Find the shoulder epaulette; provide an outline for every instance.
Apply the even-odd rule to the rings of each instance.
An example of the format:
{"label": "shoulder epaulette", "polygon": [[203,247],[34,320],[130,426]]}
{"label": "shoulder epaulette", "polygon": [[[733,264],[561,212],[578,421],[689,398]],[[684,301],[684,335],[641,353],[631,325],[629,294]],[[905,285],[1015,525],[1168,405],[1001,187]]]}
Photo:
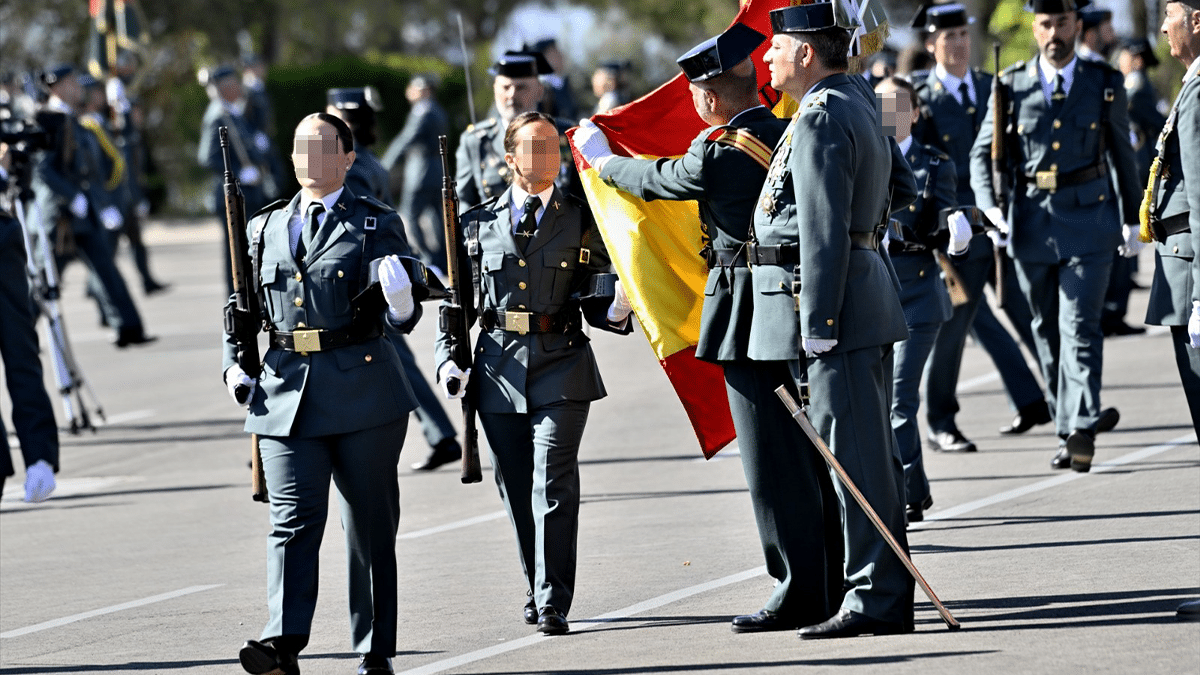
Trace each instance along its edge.
{"label": "shoulder epaulette", "polygon": [[1025,61],[1018,61],[1005,68],[1001,73],[1002,76],[1012,75],[1014,73],[1024,69],[1027,65]]}
{"label": "shoulder epaulette", "polygon": [[488,118],[486,119],[469,125],[466,130],[468,132],[478,132],[486,130],[496,125],[498,121],[494,118]]}
{"label": "shoulder epaulette", "polygon": [[487,208],[493,205],[497,201],[498,197],[493,197],[473,207],[460,214],[460,218],[464,217],[468,215]]}
{"label": "shoulder epaulette", "polygon": [[769,167],[773,149],[752,134],[748,130],[726,125],[713,128],[706,136],[706,141],[735,148],[747,155],[765,169]]}
{"label": "shoulder epaulette", "polygon": [[910,81],[918,85],[923,82],[926,82],[931,70],[927,69],[922,69],[920,70],[912,71]]}
{"label": "shoulder epaulette", "polygon": [[366,194],[364,195],[357,195],[356,197],[359,201],[364,202],[377,210],[386,211],[395,210],[372,195]]}
{"label": "shoulder epaulette", "polygon": [[251,215],[251,219],[269,211],[276,210],[285,206],[290,202],[286,199],[280,199],[266,205]]}

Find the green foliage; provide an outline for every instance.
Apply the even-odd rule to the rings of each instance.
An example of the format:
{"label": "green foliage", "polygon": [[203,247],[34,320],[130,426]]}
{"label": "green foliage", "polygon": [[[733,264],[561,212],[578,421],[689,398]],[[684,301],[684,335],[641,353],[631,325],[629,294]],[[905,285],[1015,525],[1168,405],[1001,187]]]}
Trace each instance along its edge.
{"label": "green foliage", "polygon": [[[1005,68],[1018,61],[1027,61],[1038,51],[1031,27],[1033,15],[1024,10],[1024,0],[1000,0],[988,23],[988,32],[992,39],[1001,42],[1001,69]],[[990,72],[994,69],[993,54],[990,40],[986,45],[983,67]]]}

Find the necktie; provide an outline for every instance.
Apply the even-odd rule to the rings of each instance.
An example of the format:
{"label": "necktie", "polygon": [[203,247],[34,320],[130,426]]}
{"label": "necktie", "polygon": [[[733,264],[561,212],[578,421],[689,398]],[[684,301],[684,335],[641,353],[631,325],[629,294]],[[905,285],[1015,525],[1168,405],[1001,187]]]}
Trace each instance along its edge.
{"label": "necktie", "polygon": [[964,80],[960,84],[959,88],[961,104],[963,108],[973,112],[973,102],[970,96],[968,83]]}
{"label": "necktie", "polygon": [[320,214],[326,211],[322,202],[318,201],[310,204],[306,214],[305,220],[302,224],[301,232],[297,247],[296,258],[298,261],[303,259],[308,251],[311,250],[318,227]]}
{"label": "necktie", "polygon": [[526,251],[535,233],[537,225],[536,214],[541,205],[541,201],[539,197],[535,195],[530,195],[525,201],[523,214],[517,225],[515,236],[519,237],[518,243],[522,252]]}
{"label": "necktie", "polygon": [[1051,98],[1051,110],[1054,117],[1057,117],[1060,110],[1067,96],[1065,89],[1065,81],[1060,71],[1055,77],[1054,88]]}

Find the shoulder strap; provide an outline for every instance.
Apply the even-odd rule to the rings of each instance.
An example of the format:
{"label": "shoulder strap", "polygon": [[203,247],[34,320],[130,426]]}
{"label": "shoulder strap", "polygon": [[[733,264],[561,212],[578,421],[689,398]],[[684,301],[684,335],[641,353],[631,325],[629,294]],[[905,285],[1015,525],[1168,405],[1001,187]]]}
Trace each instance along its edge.
{"label": "shoulder strap", "polygon": [[747,155],[766,170],[769,167],[773,150],[760,140],[745,129],[725,126],[715,128],[708,136],[706,140],[734,148]]}
{"label": "shoulder strap", "polygon": [[259,296],[260,319],[264,330],[271,330],[265,295],[262,291],[260,279],[263,243],[265,228],[274,213],[266,215],[255,228],[251,242],[251,249],[250,253],[252,269],[252,277],[254,285],[254,290]]}
{"label": "shoulder strap", "polygon": [[363,227],[364,233],[360,265],[360,284],[359,293],[370,285],[370,264],[374,259],[375,238],[374,234],[378,227],[378,220],[377,216],[372,215],[365,217]]}

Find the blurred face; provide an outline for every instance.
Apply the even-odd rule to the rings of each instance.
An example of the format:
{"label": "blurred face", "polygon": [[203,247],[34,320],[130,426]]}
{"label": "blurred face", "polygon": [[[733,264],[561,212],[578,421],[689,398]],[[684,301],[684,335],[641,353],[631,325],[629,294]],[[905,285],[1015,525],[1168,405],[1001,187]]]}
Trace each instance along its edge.
{"label": "blurred face", "polygon": [[51,93],[67,105],[73,108],[77,107],[82,103],[84,93],[76,75],[72,73],[54,84],[51,88]]}
{"label": "blurred face", "polygon": [[934,57],[936,61],[953,74],[961,76],[969,68],[971,55],[971,40],[968,26],[940,29],[926,39],[926,48]]}
{"label": "blurred face", "polygon": [[551,124],[538,119],[518,129],[514,137],[516,144],[514,152],[506,153],[504,159],[514,176],[513,183],[532,195],[541,192],[552,184],[560,169],[559,136],[557,129]]}
{"label": "blurred face", "polygon": [[1135,68],[1135,58],[1127,50],[1123,50],[1118,55],[1118,67],[1122,74],[1127,75],[1136,69],[1141,69],[1139,68]]}
{"label": "blurred face", "polygon": [[216,84],[218,94],[222,100],[228,103],[232,103],[242,98],[244,93],[243,85],[238,78],[232,76],[224,78]]}
{"label": "blurred face", "polygon": [[897,142],[902,142],[910,136],[912,127],[917,120],[919,112],[913,108],[910,94],[889,82],[881,82],[875,89],[877,100],[881,114],[881,134],[894,136]]}
{"label": "blurred face", "polygon": [[297,180],[305,190],[322,196],[335,191],[343,185],[346,172],[354,161],[354,151],[344,152],[340,146],[336,131],[333,126],[317,118],[305,118],[298,126],[295,133],[292,156]]}
{"label": "blurred face", "polygon": [[502,75],[496,75],[494,82],[494,95],[496,106],[504,120],[510,120],[518,114],[536,110],[538,103],[542,100],[544,93],[544,87],[536,77],[512,78]]}
{"label": "blurred face", "polygon": [[98,87],[90,87],[84,90],[82,107],[87,112],[98,112],[104,109],[106,102],[106,96],[104,90]]}
{"label": "blurred face", "polygon": [[592,82],[592,88],[594,96],[599,97],[608,92],[616,90],[616,78],[608,69],[598,69],[593,73]]}
{"label": "blurred face", "polygon": [[1200,54],[1200,11],[1189,11],[1183,4],[1176,2],[1169,2],[1164,9],[1164,19],[1160,30],[1169,44],[1171,56],[1179,60],[1186,65],[1190,65]]}
{"label": "blurred face", "polygon": [[[776,35],[771,38],[771,43],[763,59],[769,70],[771,86],[778,90],[786,92],[796,97],[803,95],[804,91],[796,92],[800,85],[800,80],[805,64],[806,53],[811,51],[811,47],[805,43],[800,42],[787,35]],[[811,56],[806,57],[811,61]]]}
{"label": "blurred face", "polygon": [[1068,12],[1059,14],[1036,14],[1033,23],[1033,33],[1040,52],[1045,58],[1057,67],[1061,67],[1070,61],[1074,54],[1074,46],[1078,35],[1081,29],[1081,22],[1076,12]]}

